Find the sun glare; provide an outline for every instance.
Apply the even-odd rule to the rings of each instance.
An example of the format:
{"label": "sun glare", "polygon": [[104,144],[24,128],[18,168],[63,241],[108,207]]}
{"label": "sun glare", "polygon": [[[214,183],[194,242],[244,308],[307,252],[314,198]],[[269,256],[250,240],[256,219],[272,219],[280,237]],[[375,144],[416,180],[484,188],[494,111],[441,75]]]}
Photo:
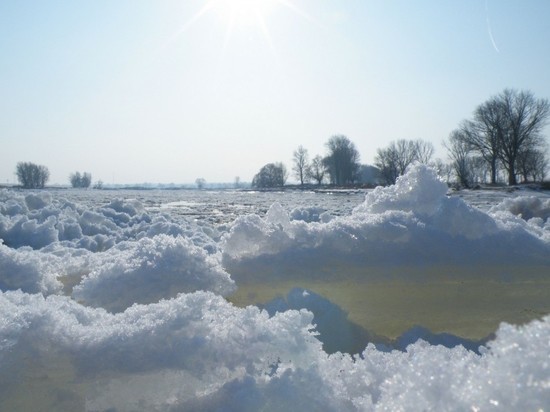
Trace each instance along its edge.
{"label": "sun glare", "polygon": [[220,18],[225,23],[233,27],[238,28],[242,27],[253,26],[261,28],[265,24],[264,19],[272,10],[275,4],[276,0],[213,0],[211,5],[213,10]]}
{"label": "sun glare", "polygon": [[293,4],[293,0],[206,0],[202,8],[189,19],[172,38],[173,41],[176,38],[199,20],[206,14],[216,14],[226,29],[226,33],[223,45],[224,53],[234,32],[239,30],[252,28],[261,32],[272,51],[274,49],[266,19],[277,6],[284,6],[307,20],[311,20],[309,16]]}

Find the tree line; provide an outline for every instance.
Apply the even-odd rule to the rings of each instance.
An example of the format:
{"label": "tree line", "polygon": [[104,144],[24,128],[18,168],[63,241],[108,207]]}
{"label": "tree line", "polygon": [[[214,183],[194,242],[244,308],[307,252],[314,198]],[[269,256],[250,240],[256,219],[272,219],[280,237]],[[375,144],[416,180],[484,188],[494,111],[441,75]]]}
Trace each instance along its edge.
{"label": "tree line", "polygon": [[[326,183],[338,186],[354,185],[360,183],[393,185],[398,177],[404,174],[410,165],[417,162],[433,166],[444,179],[465,188],[478,183],[497,183],[505,178],[509,185],[517,184],[519,178],[523,182],[544,180],[549,169],[548,144],[543,131],[550,115],[550,104],[547,99],[537,99],[531,92],[506,89],[501,93],[490,98],[475,108],[471,119],[463,120],[443,143],[448,153],[449,163],[438,159],[433,160],[434,145],[421,139],[411,140],[403,139],[391,142],[387,147],[377,149],[373,166],[361,164],[359,153],[354,143],[345,135],[336,135],[329,138],[325,145],[327,151],[325,156],[317,155],[310,159],[308,150],[301,145],[293,152],[291,172],[301,185],[313,182],[319,185]],[[49,179],[50,174],[47,167],[29,162],[19,162],[16,167],[16,175],[21,187],[30,189],[43,188]],[[285,186],[289,174],[283,162],[266,163],[253,178],[251,185],[256,188],[268,188]],[[93,177],[90,173],[75,172],[68,177],[73,188],[89,188]],[[207,182],[200,177],[195,183],[202,189]],[[240,180],[236,178],[235,187],[240,186]],[[102,183],[98,182],[94,187],[101,188]]]}
{"label": "tree line", "polygon": [[[40,189],[44,188],[49,179],[50,175],[49,169],[45,165],[40,165],[30,162],[18,162],[16,166],[16,176],[21,187],[25,189]],[[73,188],[86,188],[90,187],[92,180],[92,174],[85,172],[81,174],[80,172],[75,172],[69,176],[69,182]],[[95,186],[103,184],[99,182]]]}
{"label": "tree line", "polygon": [[484,177],[479,175],[490,175],[490,183],[496,183],[499,175],[504,171],[509,185],[518,184],[518,175],[524,181],[543,181],[549,166],[547,141],[542,133],[550,114],[550,105],[547,99],[537,99],[531,92],[506,89],[501,93],[492,97],[475,109],[471,119],[463,120],[457,129],[452,132],[445,143],[458,181],[465,187]]}
{"label": "tree line", "polygon": [[[292,173],[302,186],[313,181],[318,185],[325,183],[338,186],[347,186],[361,183],[380,184],[394,184],[398,176],[405,172],[408,166],[415,162],[430,164],[434,151],[433,145],[420,139],[416,140],[399,140],[390,144],[387,148],[378,149],[374,166],[360,164],[360,157],[355,145],[350,139],[342,135],[334,135],[326,143],[327,153],[324,157],[317,155],[310,160],[308,151],[301,145],[293,152],[292,163]],[[287,169],[283,163],[277,162],[268,164],[262,167],[259,173],[255,175],[252,181],[252,187],[260,188],[279,187],[285,185],[288,175]]]}
{"label": "tree line", "polygon": [[[387,147],[377,149],[373,166],[360,164],[360,157],[355,145],[350,139],[342,135],[332,136],[325,144],[328,153],[323,157],[318,154],[310,160],[308,151],[301,145],[292,154],[292,173],[301,185],[312,182],[320,185],[324,182],[339,186],[345,186],[365,182],[367,175],[371,184],[392,184],[414,163],[428,164],[435,168],[444,180],[462,187],[469,187],[478,183],[497,183],[505,177],[509,185],[516,185],[520,177],[522,182],[544,180],[550,166],[547,141],[542,133],[550,115],[550,105],[547,99],[537,99],[531,92],[506,89],[501,93],[492,97],[474,110],[472,119],[462,121],[443,143],[448,152],[449,162],[433,158],[435,150],[433,144],[421,139],[411,140],[403,139],[391,142]],[[278,187],[285,185],[289,173],[282,162],[268,163],[253,177],[252,186],[257,188]]]}
{"label": "tree line", "polygon": [[[324,182],[327,176],[331,183],[339,186],[352,184],[357,181],[360,168],[359,157],[359,153],[354,143],[345,136],[341,135],[334,135],[326,143],[328,153],[324,158],[319,155],[313,157],[310,162],[308,150],[301,145],[293,152],[293,165],[292,170],[293,174],[299,181],[301,185],[313,181],[320,185]],[[288,177],[288,173],[285,165],[280,162],[266,164],[254,177],[252,181],[252,187],[260,188],[277,187],[284,185]]]}

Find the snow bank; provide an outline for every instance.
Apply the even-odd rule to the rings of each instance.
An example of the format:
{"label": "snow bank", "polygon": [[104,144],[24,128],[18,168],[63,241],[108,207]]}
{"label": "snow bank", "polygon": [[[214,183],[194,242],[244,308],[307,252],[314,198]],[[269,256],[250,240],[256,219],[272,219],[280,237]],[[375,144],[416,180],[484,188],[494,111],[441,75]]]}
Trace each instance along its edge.
{"label": "snow bank", "polygon": [[[548,351],[550,347],[550,316],[520,328],[502,324],[493,341],[478,355],[459,346],[452,349],[430,345],[421,341],[407,347],[406,351],[381,352],[371,345],[358,357],[337,353],[330,356],[324,352],[311,329],[312,316],[309,312],[292,310],[271,316],[255,307],[236,308],[217,295],[207,292],[198,292],[148,305],[136,305],[117,315],[82,306],[66,297],[31,295],[19,291],[0,293],[0,309],[4,315],[0,323],[0,379],[9,385],[26,373],[25,354],[33,353],[34,374],[39,364],[47,370],[48,362],[69,361],[80,384],[73,395],[85,397],[87,410],[237,410],[241,411],[316,410],[328,411],[413,410],[485,410],[504,408],[511,410],[538,410],[550,404]],[[51,382],[53,391],[60,382],[58,377]]]}
{"label": "snow bank", "polygon": [[199,290],[210,290],[222,296],[234,291],[234,282],[221,266],[219,256],[208,254],[205,250],[194,245],[189,239],[179,236],[175,238],[165,235],[159,235],[152,238],[143,238],[135,242],[122,242],[106,253],[110,258],[87,276],[74,288],[73,298],[92,306],[105,308],[114,311],[121,311],[135,303],[149,303],[172,297],[181,292],[193,292]]}
{"label": "snow bank", "polygon": [[531,219],[539,219],[543,222],[548,223],[548,219],[550,218],[550,197],[546,199],[542,199],[534,196],[522,196],[514,198],[509,198],[504,200],[499,204],[491,208],[489,211],[495,213],[501,211],[509,212],[527,221]]}
{"label": "snow bank", "polygon": [[367,194],[364,203],[355,208],[350,216],[336,217],[328,222],[307,222],[300,220],[292,220],[280,205],[274,204],[264,219],[254,215],[239,217],[224,239],[223,250],[225,263],[235,268],[251,260],[267,262],[275,266],[284,262],[300,262],[301,266],[310,265],[321,267],[328,262],[340,261],[344,265],[436,263],[456,264],[466,262],[474,264],[486,264],[512,262],[519,264],[524,263],[550,265],[550,229],[527,223],[521,219],[496,213],[486,213],[469,205],[459,198],[446,196],[447,188],[433,170],[422,165],[416,165],[404,176],[400,177],[394,186],[380,187]]}

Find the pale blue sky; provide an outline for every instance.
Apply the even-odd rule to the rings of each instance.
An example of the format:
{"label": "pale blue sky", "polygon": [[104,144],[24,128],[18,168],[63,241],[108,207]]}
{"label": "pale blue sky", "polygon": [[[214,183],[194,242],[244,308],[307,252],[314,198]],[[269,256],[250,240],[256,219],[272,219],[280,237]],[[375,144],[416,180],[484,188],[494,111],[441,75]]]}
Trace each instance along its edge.
{"label": "pale blue sky", "polygon": [[[479,104],[506,87],[531,90],[536,97],[550,98],[550,0],[373,1],[295,0],[171,0],[18,1],[0,0],[0,183],[15,182],[14,172],[17,161],[30,161],[50,167],[51,183],[67,183],[69,173],[84,170],[107,183],[192,182],[200,176],[211,182],[249,181],[266,162],[283,161],[290,170],[292,153],[299,144],[307,148],[311,156],[325,153],[324,143],[334,134],[346,134],[357,146],[363,163],[373,163],[376,150],[393,140],[422,138],[436,144],[438,157],[447,158],[440,142]],[[243,6],[230,29],[229,13],[237,4]]]}

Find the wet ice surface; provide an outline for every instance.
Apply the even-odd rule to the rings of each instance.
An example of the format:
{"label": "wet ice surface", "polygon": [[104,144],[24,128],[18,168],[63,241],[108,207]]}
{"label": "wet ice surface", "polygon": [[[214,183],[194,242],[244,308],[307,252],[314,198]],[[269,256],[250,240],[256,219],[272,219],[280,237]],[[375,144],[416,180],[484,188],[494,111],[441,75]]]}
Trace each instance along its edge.
{"label": "wet ice surface", "polygon": [[170,410],[328,410],[536,410],[550,406],[549,354],[550,348],[550,251],[549,194],[526,191],[471,191],[449,196],[430,170],[416,167],[394,187],[359,193],[196,191],[106,191],[0,192],[0,311],[0,410],[87,410],[91,411]]}

